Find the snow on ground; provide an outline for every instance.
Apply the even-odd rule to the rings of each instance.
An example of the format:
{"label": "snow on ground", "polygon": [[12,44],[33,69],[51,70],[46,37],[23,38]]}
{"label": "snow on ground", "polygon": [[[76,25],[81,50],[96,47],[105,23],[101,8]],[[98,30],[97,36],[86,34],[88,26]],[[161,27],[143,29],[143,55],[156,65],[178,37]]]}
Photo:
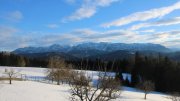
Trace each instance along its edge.
{"label": "snow on ground", "polygon": [[123,79],[124,80],[126,80],[126,77],[131,83],[131,74],[126,73],[122,73]]}
{"label": "snow on ground", "polygon": [[[21,74],[24,74],[29,77],[34,77],[32,76],[40,77],[44,77],[46,76],[47,68],[43,68],[31,67],[14,67],[0,66],[0,76],[2,75],[6,68],[7,69],[13,69]],[[87,74],[87,76],[93,77],[93,80],[96,80],[98,77],[99,72],[95,71],[85,71],[81,70]],[[131,80],[131,75],[126,73],[121,74],[123,75],[123,76],[124,81],[127,77],[130,82]],[[114,76],[115,74],[116,73],[112,73],[108,72],[107,74],[111,76]]]}
{"label": "snow on ground", "polygon": [[[70,89],[68,85],[56,85],[43,83],[31,81],[15,81],[11,82],[14,84],[10,85],[9,85],[7,81],[0,81],[0,101],[43,101],[69,101],[69,95],[70,97],[69,89]],[[120,98],[119,98],[112,101],[145,101],[144,98],[143,100],[144,94],[142,92],[135,90],[137,89],[127,87],[123,87],[123,90]],[[46,69],[44,68],[26,67],[0,67],[0,74],[2,74],[4,72],[5,68],[9,69],[12,68],[17,71],[20,71],[20,73],[25,74],[29,76],[37,76],[44,77],[45,75]],[[147,95],[147,99],[146,101],[172,101],[168,99],[167,100],[167,95],[156,92],[154,92],[152,93]],[[87,75],[93,75],[93,79],[96,80],[97,78],[98,72],[94,71],[86,71]],[[129,80],[130,76],[129,74],[123,74],[123,78],[125,78],[124,75],[129,77],[128,78]],[[109,75],[114,75],[114,73],[109,73]]]}
{"label": "snow on ground", "polygon": [[14,67],[0,66],[0,73],[2,73],[6,70],[4,69],[13,69],[18,72],[22,74],[26,74],[28,76],[45,76],[45,74],[47,70],[46,68],[42,68],[30,67]]}
{"label": "snow on ground", "polygon": [[[172,101],[171,100],[167,98],[170,96],[157,92],[153,92],[147,95],[147,99],[145,100],[144,99],[144,93],[143,93],[140,91],[136,89],[128,87],[123,87],[123,89],[121,97],[122,100],[121,101]],[[116,101],[120,101],[121,100],[120,99],[116,99]]]}
{"label": "snow on ground", "polygon": [[[42,83],[30,81],[14,81],[12,85],[10,85],[6,82],[0,82],[0,101],[38,101],[69,101],[69,97],[70,95],[69,90],[69,86],[67,85],[55,85]],[[123,92],[122,93],[120,98],[113,100],[114,101],[145,101],[144,98],[143,100],[144,94],[140,92],[139,92],[132,88],[125,87]],[[155,94],[151,94],[147,95],[147,99],[146,101],[170,101],[170,100],[166,98],[166,95],[153,93]]]}
{"label": "snow on ground", "polygon": [[12,85],[7,84],[6,82],[2,83],[1,81],[0,86],[0,101],[68,101],[69,97],[69,95],[68,91],[69,87],[65,85],[61,86],[60,86],[49,84],[42,83],[30,81],[14,81]]}

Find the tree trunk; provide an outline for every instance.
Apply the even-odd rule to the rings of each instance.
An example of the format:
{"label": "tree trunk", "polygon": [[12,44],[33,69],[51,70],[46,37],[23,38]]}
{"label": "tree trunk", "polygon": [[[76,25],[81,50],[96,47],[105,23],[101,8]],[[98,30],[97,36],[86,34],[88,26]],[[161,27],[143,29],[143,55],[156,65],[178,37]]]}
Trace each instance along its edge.
{"label": "tree trunk", "polygon": [[60,85],[60,80],[57,80],[57,85]]}
{"label": "tree trunk", "polygon": [[146,100],[147,93],[145,93],[144,99]]}
{"label": "tree trunk", "polygon": [[52,77],[52,84],[54,80]]}
{"label": "tree trunk", "polygon": [[9,84],[12,84],[12,81],[11,83],[12,79],[10,77],[9,82]]}

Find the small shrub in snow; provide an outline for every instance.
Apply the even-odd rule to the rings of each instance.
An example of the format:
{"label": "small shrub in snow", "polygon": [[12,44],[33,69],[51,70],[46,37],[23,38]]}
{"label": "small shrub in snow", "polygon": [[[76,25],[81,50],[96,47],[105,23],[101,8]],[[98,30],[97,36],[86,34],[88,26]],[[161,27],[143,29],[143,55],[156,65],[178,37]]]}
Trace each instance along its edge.
{"label": "small shrub in snow", "polygon": [[147,94],[154,90],[154,83],[150,81],[145,81],[143,82],[137,85],[139,86],[137,86],[138,88],[139,89],[144,92],[145,96],[144,97],[145,100],[147,98]]}
{"label": "small shrub in snow", "polygon": [[4,74],[6,74],[7,75],[9,80],[9,84],[13,84],[12,83],[13,78],[17,78],[16,77],[19,72],[18,72],[13,69],[8,69],[10,70],[6,69],[5,70]]}

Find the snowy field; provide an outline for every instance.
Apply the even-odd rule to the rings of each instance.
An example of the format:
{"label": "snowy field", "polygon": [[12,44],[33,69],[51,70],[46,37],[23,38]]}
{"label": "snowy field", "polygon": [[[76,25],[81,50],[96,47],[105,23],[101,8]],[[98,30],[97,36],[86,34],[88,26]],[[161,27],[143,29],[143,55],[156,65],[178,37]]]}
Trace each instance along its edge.
{"label": "snowy field", "polygon": [[[68,85],[64,84],[65,85],[56,85],[43,83],[31,81],[15,81],[11,82],[14,84],[10,85],[9,85],[7,81],[0,81],[0,101],[42,101],[69,101],[69,95],[70,97],[69,89],[70,89]],[[144,98],[143,100],[144,94],[142,92],[138,91],[135,89],[127,87],[123,87],[123,90],[121,94],[120,98],[112,101],[145,101]],[[27,67],[29,68],[23,67],[12,67],[16,70],[21,72],[19,73],[25,74],[31,76],[45,76],[45,72],[47,70],[43,68],[39,68]],[[147,99],[146,101],[171,101],[171,100],[166,97],[168,97],[167,95],[156,92],[152,92],[154,93],[148,94]],[[9,67],[0,67],[0,73],[2,74],[5,68],[11,68]],[[90,75],[97,75],[97,72],[93,72],[91,71]],[[123,76],[129,76],[124,74]],[[88,74],[90,72],[89,70]]]}
{"label": "snowy field", "polygon": [[[46,75],[47,69],[45,68],[29,67],[12,67],[0,66],[0,76],[1,76],[5,75],[3,74],[6,68],[7,69],[12,69],[16,71],[17,72],[19,72],[19,76],[22,74],[27,76],[25,77],[31,78],[35,77],[42,78],[46,77]],[[94,82],[98,77],[98,73],[100,72],[94,71],[84,71],[87,75],[88,76],[94,77],[93,78]],[[124,81],[127,77],[130,82],[131,80],[131,75],[125,73],[122,74],[123,76]],[[112,73],[108,73],[108,75],[114,76],[116,74]]]}

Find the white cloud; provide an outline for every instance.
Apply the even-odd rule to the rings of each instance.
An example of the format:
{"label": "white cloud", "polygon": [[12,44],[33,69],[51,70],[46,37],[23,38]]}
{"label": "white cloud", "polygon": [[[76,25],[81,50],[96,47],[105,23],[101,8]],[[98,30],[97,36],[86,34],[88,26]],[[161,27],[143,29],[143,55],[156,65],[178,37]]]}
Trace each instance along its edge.
{"label": "white cloud", "polygon": [[14,12],[10,12],[5,15],[4,18],[10,21],[18,22],[19,21],[23,18],[23,14],[19,11],[12,11]]}
{"label": "white cloud", "polygon": [[141,23],[133,26],[129,29],[133,30],[137,30],[143,28],[155,26],[166,26],[171,25],[180,24],[180,17],[176,17],[174,18],[168,19],[156,21],[156,22],[145,23]]}
{"label": "white cloud", "polygon": [[[0,46],[0,50],[4,50],[2,51],[7,50],[13,47],[14,47],[14,42],[15,43],[18,41],[12,38],[14,37],[12,36],[16,35],[14,34],[18,32],[18,29],[12,27],[1,25],[0,26],[0,37],[1,35],[0,40],[0,44],[1,42]],[[11,45],[12,43],[13,45]]]}
{"label": "white cloud", "polygon": [[[4,36],[4,38],[1,37],[0,40],[1,45],[0,43],[1,50],[4,49],[11,49],[11,50],[16,48],[28,46],[47,46],[53,44],[75,44],[85,42],[112,42],[131,43],[152,43],[161,44],[170,47],[180,47],[177,45],[180,45],[180,41],[176,41],[179,40],[180,40],[180,30],[175,30],[164,32],[155,32],[155,30],[144,30],[140,31],[124,30],[115,30],[99,31],[88,29],[79,29],[66,33],[47,33],[41,34],[42,32],[37,32],[30,34],[21,35],[15,34],[17,31],[13,29],[9,28],[2,28],[5,29],[4,31],[0,32],[0,35],[4,35],[2,33],[6,32],[7,35],[9,32],[9,36]],[[144,32],[151,32],[147,34],[141,34]],[[39,36],[33,34],[37,34],[40,33],[41,35]],[[2,29],[1,26],[0,29]]]}
{"label": "white cloud", "polygon": [[139,30],[138,32],[151,33],[155,32],[155,30],[154,29],[150,29],[148,30]]}
{"label": "white cloud", "polygon": [[0,40],[0,44],[1,42],[0,47],[0,51],[12,51],[12,50],[20,47],[24,47],[27,46],[32,45],[33,42],[34,44],[33,40],[34,42],[34,37],[36,36],[24,35],[18,35],[18,33],[23,33],[18,29],[10,26],[0,25],[0,37],[1,35]]}
{"label": "white cloud", "polygon": [[54,43],[67,44],[75,44],[83,42],[110,42],[114,41],[118,42],[122,41],[120,42],[127,42],[131,43],[134,37],[137,33],[125,30],[111,30],[102,32],[96,31],[89,29],[77,29],[79,30],[75,30],[68,33],[56,33],[46,36],[44,36],[33,42],[37,42],[39,44],[50,45]]}
{"label": "white cloud", "polygon": [[153,9],[146,11],[141,12],[137,12],[121,18],[108,23],[107,23],[100,25],[104,27],[119,26],[125,25],[127,24],[138,21],[145,21],[156,18],[160,18],[174,11],[175,10],[176,10],[180,9],[180,2],[178,2],[170,6],[166,7],[159,8]]}
{"label": "white cloud", "polygon": [[[176,40],[180,40],[180,30],[175,30],[164,32],[155,32],[155,30],[154,29],[141,31],[137,31],[123,30],[111,30],[102,32],[98,31],[90,30],[90,29],[88,30],[82,30],[78,32],[77,31],[73,31],[67,34],[72,37],[71,38],[70,40],[74,40],[73,43],[88,42],[115,42],[132,43],[150,43],[161,44],[169,47],[174,46],[175,46],[174,42],[175,44],[176,42],[176,47],[179,47],[177,44],[180,45],[180,41],[176,41]],[[142,32],[150,32],[147,34],[142,34]],[[67,40],[69,39],[66,36]],[[78,33],[80,34],[77,34]]]}
{"label": "white cloud", "polygon": [[64,0],[69,4],[74,4],[76,1],[77,0]]}
{"label": "white cloud", "polygon": [[161,32],[151,35],[152,39],[150,40],[156,43],[162,44],[168,47],[172,47],[176,48],[179,47],[180,43],[180,41],[176,41],[179,40],[180,40],[180,30],[175,30],[173,31]]}
{"label": "white cloud", "polygon": [[98,8],[101,7],[109,6],[111,3],[116,2],[119,0],[84,0],[80,8],[77,9],[73,14],[69,16],[62,20],[65,22],[67,21],[80,20],[86,18],[88,18],[92,16],[96,13]]}
{"label": "white cloud", "polygon": [[52,29],[60,27],[56,24],[48,24],[47,27]]}
{"label": "white cloud", "polygon": [[6,39],[6,38],[11,36],[15,33],[19,31],[16,29],[16,28],[4,26],[2,25],[0,25],[0,37],[1,35],[0,39]]}
{"label": "white cloud", "polygon": [[[180,45],[180,41],[176,41],[179,40],[180,40],[180,30],[169,31],[165,32],[157,32],[145,34],[140,33],[143,31],[139,31],[121,30],[114,30],[102,31],[97,31],[89,29],[77,29],[79,30],[75,30],[68,33],[49,33],[49,36],[48,34],[39,38],[31,38],[33,39],[28,41],[30,42],[24,41],[24,42],[32,45],[32,44],[37,46],[40,45],[46,45],[44,46],[50,45],[55,43],[58,44],[75,44],[85,42],[113,42],[130,43],[150,43],[161,44],[169,47],[173,46],[174,47],[180,47],[176,44]],[[34,43],[29,43],[32,42]]]}

